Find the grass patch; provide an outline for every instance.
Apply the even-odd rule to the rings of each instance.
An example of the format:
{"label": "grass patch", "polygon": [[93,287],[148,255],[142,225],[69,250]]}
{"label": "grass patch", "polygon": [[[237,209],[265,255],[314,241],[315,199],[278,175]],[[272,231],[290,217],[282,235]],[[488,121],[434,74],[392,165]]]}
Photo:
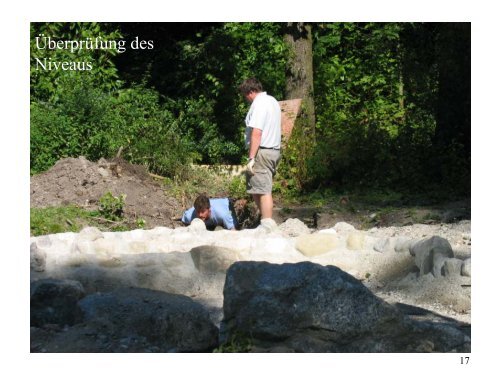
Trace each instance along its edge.
{"label": "grass patch", "polygon": [[41,208],[30,208],[30,236],[38,236],[56,233],[71,232],[78,232],[85,227],[90,226],[96,227],[103,231],[127,231],[133,229],[126,223],[109,221],[101,217],[99,211],[91,211],[85,210],[77,206],[70,206],[55,207]]}
{"label": "grass patch", "polygon": [[213,353],[247,353],[251,351],[253,344],[251,339],[240,334],[237,334],[232,336],[231,340],[228,343],[220,345],[219,347],[213,350]]}
{"label": "grass patch", "polygon": [[[145,228],[146,222],[140,218],[133,221],[124,219],[118,214],[126,204],[124,196],[113,197],[109,192],[100,199],[100,210],[90,211],[74,205],[68,206],[41,208],[30,208],[30,236],[39,236],[49,234],[67,232],[78,232],[85,227],[90,226],[96,227],[103,231],[127,231],[140,228]],[[193,167],[187,174],[186,179],[165,179],[164,188],[169,194],[174,197],[186,208],[192,206],[195,199],[200,193],[205,193],[210,197],[224,197],[241,198],[246,197],[244,177],[232,177],[219,173],[215,170],[198,167]]]}
{"label": "grass patch", "polygon": [[72,232],[79,232],[87,223],[91,222],[96,213],[89,212],[76,206],[66,206],[64,207],[32,208],[30,208],[30,232],[31,236],[39,236],[53,233]]}

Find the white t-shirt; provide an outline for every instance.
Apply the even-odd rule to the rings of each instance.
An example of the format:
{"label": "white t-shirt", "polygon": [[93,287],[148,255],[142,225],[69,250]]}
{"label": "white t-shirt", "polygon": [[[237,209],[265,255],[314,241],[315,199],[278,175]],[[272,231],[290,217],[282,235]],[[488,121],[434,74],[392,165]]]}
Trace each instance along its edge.
{"label": "white t-shirt", "polygon": [[261,147],[270,148],[280,148],[281,142],[281,109],[279,103],[274,97],[270,96],[265,92],[261,92],[254,98],[245,120],[246,128],[245,134],[246,138],[246,145],[249,149],[251,132],[252,128],[256,128],[262,130]]}

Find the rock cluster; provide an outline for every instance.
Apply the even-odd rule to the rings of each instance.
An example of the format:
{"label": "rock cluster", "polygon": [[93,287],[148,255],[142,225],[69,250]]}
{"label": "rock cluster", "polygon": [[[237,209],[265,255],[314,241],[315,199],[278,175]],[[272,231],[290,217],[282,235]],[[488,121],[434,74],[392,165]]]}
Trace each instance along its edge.
{"label": "rock cluster", "polygon": [[[301,221],[289,220],[268,235],[256,229],[234,232],[225,230],[212,232],[196,221],[189,227],[173,229],[163,227],[119,233],[107,233],[89,227],[78,233],[56,234],[32,238],[30,247],[32,351],[184,351],[210,351],[217,346],[226,346],[239,332],[254,340],[251,351],[369,351],[466,351],[471,340],[453,325],[416,324],[392,306],[373,295],[361,282],[393,280],[397,277],[406,283],[415,285],[415,281],[443,280],[452,281],[456,277],[470,284],[470,259],[456,259],[449,241],[437,236],[415,239],[403,237],[378,237],[370,232],[359,231],[347,223],[339,223],[333,228],[313,233]],[[222,322],[219,341],[217,327]]]}
{"label": "rock cluster", "polygon": [[[147,289],[123,288],[107,293],[92,293],[77,301],[73,298],[82,292],[81,285],[77,282],[69,280],[39,280],[32,288],[31,302],[32,326],[32,351],[45,352],[200,352],[213,350],[218,345],[218,330],[211,320],[208,313],[200,304],[185,296],[166,293]],[[46,304],[43,308],[39,305],[44,298]],[[48,326],[42,324],[50,322],[57,325]],[[40,341],[41,336],[46,338]]]}

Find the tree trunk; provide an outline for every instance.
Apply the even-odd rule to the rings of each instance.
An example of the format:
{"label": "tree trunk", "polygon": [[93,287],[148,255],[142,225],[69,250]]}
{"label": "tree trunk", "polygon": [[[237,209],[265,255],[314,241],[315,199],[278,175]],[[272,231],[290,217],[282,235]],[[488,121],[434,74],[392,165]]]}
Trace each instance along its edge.
{"label": "tree trunk", "polygon": [[399,39],[397,46],[399,62],[398,63],[399,66],[398,71],[398,93],[399,107],[402,115],[401,120],[401,124],[404,124],[406,120],[406,116],[404,90],[404,82],[403,63],[404,59],[402,49],[401,42]]}
{"label": "tree trunk", "polygon": [[313,62],[312,41],[311,26],[301,22],[297,23],[287,23],[285,30],[284,40],[290,50],[290,56],[287,64],[286,75],[286,87],[285,89],[286,99],[302,98],[302,114],[304,122],[304,133],[314,140],[315,119],[313,79]]}
{"label": "tree trunk", "polygon": [[304,23],[287,23],[284,30],[284,40],[290,51],[286,69],[286,76],[285,99],[302,99],[301,110],[295,124],[290,141],[283,159],[288,160],[293,164],[291,171],[299,189],[306,185],[310,177],[308,171],[308,159],[313,154],[315,145],[315,112],[313,94],[313,59],[311,26]]}

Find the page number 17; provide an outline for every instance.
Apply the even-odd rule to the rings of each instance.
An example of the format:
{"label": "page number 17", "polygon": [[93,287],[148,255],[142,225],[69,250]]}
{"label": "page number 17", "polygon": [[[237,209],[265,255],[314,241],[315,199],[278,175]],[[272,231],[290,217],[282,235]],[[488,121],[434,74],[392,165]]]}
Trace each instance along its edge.
{"label": "page number 17", "polygon": [[466,356],[468,357],[462,357],[460,358],[461,360],[460,364],[469,364],[469,361],[470,357]]}

